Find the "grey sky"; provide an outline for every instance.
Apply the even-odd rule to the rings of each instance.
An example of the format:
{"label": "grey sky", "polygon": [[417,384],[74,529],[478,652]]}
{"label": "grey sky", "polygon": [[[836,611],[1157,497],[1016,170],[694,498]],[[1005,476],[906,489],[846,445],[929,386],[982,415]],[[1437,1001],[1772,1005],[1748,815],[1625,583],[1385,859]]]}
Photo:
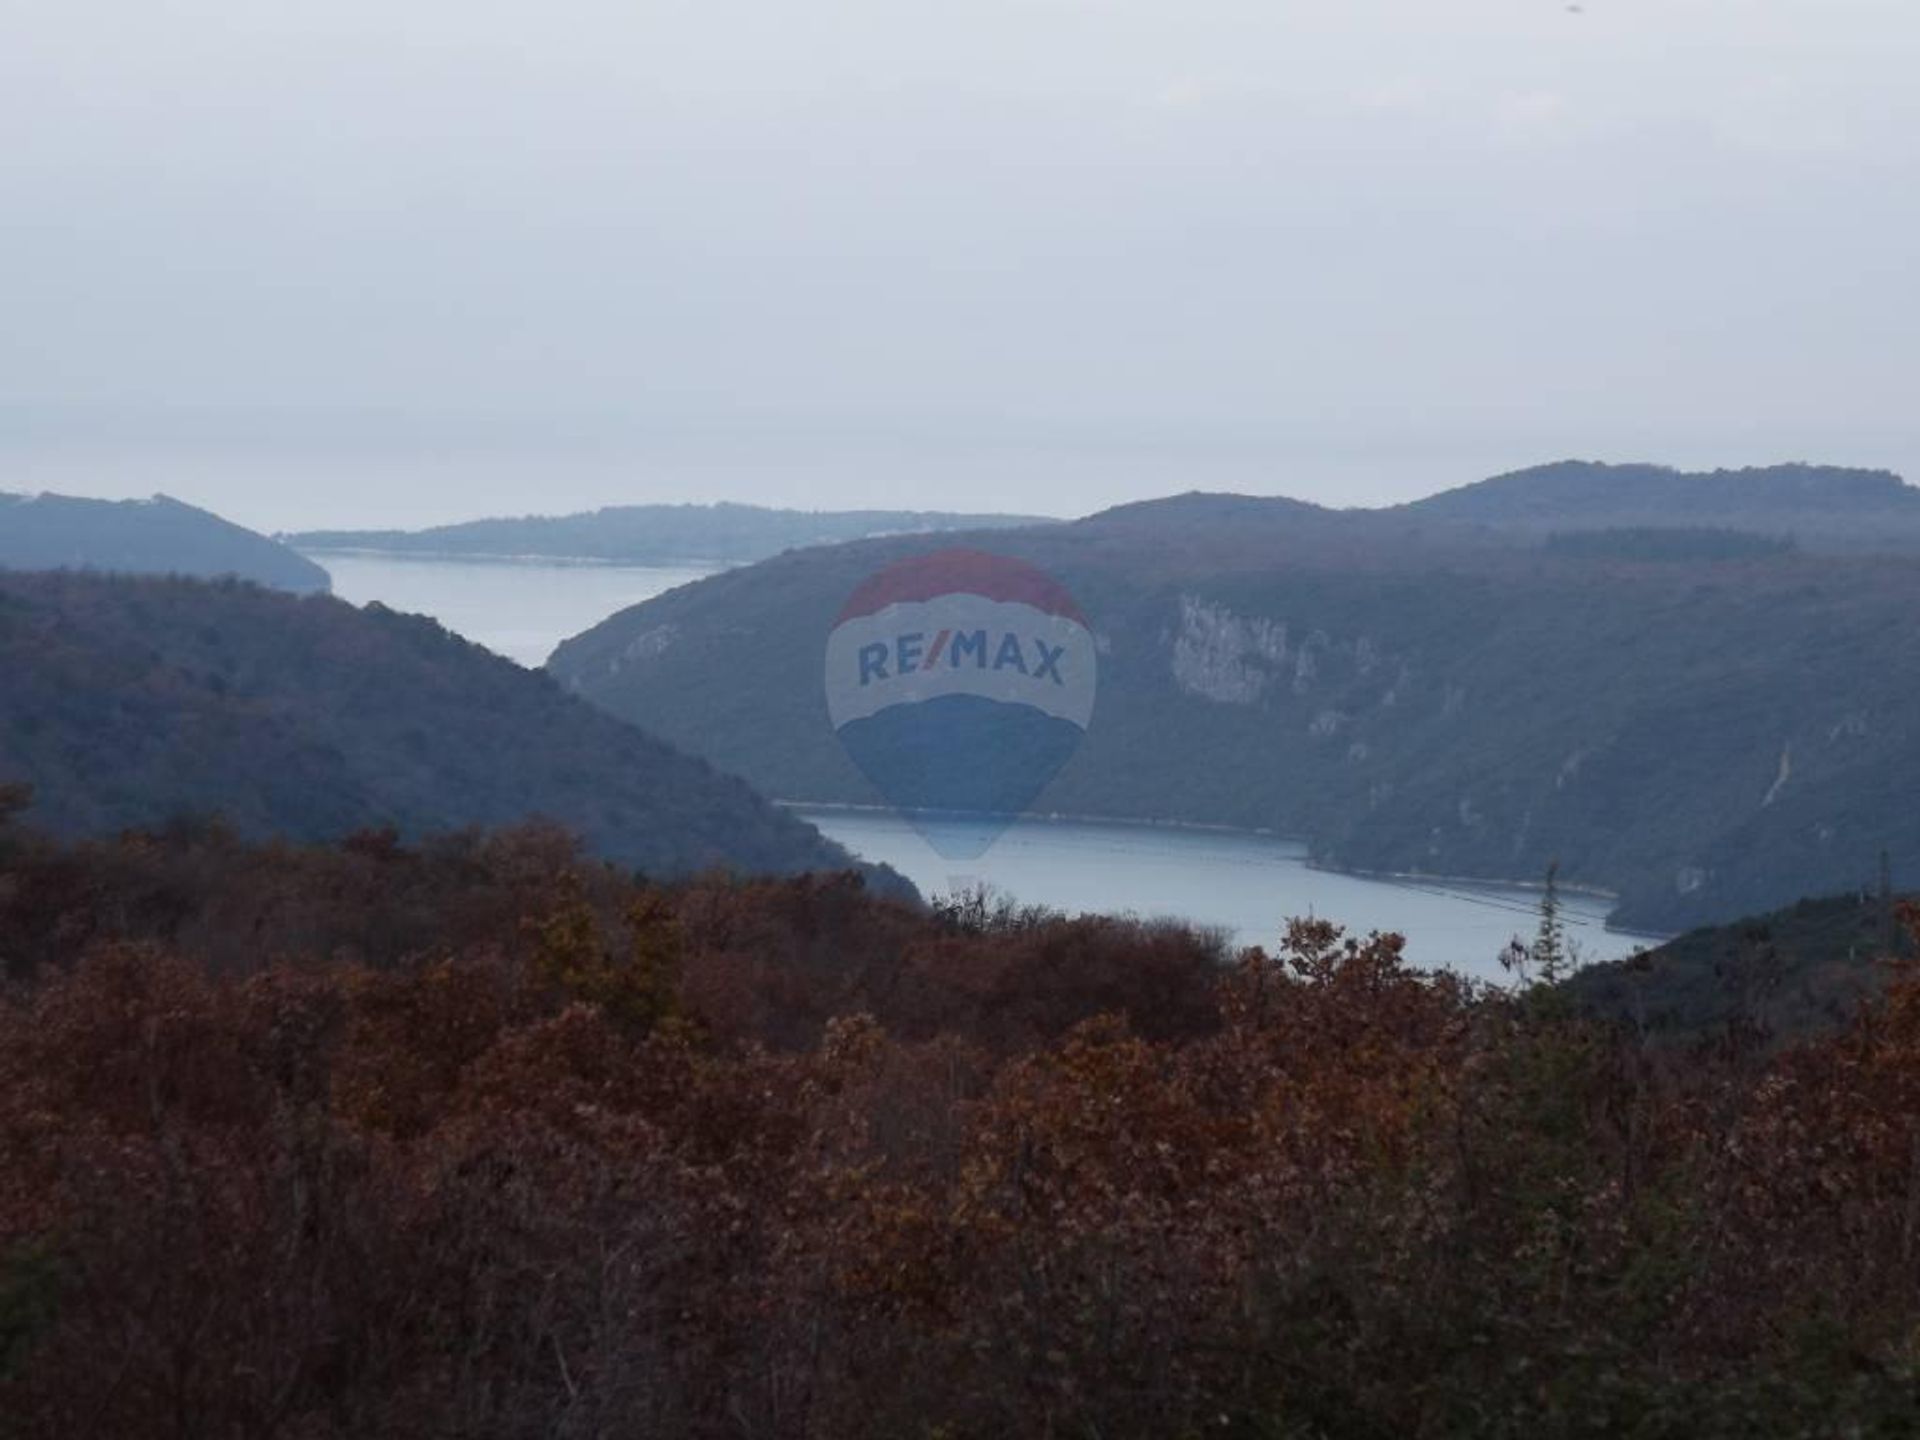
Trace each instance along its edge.
{"label": "grey sky", "polygon": [[1920,317],[1920,12],[1889,0],[1587,0],[1580,15],[1558,0],[810,0],[0,0],[0,488],[179,494],[259,525],[399,523],[657,498],[1079,510],[1196,485],[1372,504],[1563,454],[1727,465],[1797,457],[1920,469],[1911,347]]}

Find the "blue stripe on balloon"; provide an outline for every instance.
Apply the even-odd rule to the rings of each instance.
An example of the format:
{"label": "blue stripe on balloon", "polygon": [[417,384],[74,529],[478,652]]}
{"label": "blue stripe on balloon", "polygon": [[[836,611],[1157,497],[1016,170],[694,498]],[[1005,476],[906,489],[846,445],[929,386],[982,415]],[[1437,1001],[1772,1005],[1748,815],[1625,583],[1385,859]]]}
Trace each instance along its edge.
{"label": "blue stripe on balloon", "polygon": [[955,859],[977,858],[997,839],[1011,820],[1027,810],[1085,737],[1081,727],[1026,706],[966,695],[944,695],[917,704],[895,707],[841,726],[838,733],[850,757],[892,804],[904,811],[975,817],[974,823],[922,827],[922,833],[938,852]]}

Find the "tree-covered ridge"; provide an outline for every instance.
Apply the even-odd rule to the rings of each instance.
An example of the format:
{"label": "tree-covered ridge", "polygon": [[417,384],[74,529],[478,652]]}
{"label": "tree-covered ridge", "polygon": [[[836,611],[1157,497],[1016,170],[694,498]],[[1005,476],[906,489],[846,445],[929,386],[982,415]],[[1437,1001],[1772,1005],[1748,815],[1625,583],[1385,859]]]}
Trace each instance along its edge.
{"label": "tree-covered ridge", "polygon": [[1447,491],[1398,508],[1398,515],[1531,534],[1557,529],[1705,526],[1795,538],[1810,546],[1844,550],[1920,547],[1920,491],[1888,471],[1800,464],[1692,473],[1654,464],[1616,465],[1567,461],[1518,471]]}
{"label": "tree-covered ridge", "polygon": [[284,536],[289,544],[312,551],[368,551],[425,556],[587,559],[634,564],[740,563],[763,559],[788,549],[893,534],[1045,524],[1038,517],[895,510],[809,511],[720,503],[618,506],[570,515],[485,519],[412,531],[308,531]]}
{"label": "tree-covered ridge", "polygon": [[408,835],[548,815],[582,832],[598,854],[665,875],[716,866],[777,873],[845,866],[846,853],[733,779],[567,696],[552,682],[448,633],[431,621],[318,596],[295,597],[241,584],[51,575],[0,575],[0,783],[25,780],[37,789],[36,820],[62,834],[87,835],[162,823],[178,815],[218,815],[245,834],[323,839],[389,823]]}
{"label": "tree-covered ridge", "polygon": [[1691,931],[1632,959],[1588,967],[1571,980],[1567,990],[1583,1007],[1664,1037],[1691,1040],[1737,1026],[1756,1026],[1776,1035],[1794,1035],[1841,1025],[1901,972],[1887,960],[1908,961],[1915,952],[1898,918],[1903,898],[1864,889],[1841,895],[1804,899],[1772,913]]}
{"label": "tree-covered ridge", "polygon": [[1558,556],[1573,558],[1681,563],[1770,558],[1790,553],[1798,546],[1790,536],[1774,537],[1718,527],[1659,527],[1637,526],[1552,532],[1544,542],[1548,551]]}
{"label": "tree-covered ridge", "polygon": [[1729,545],[1748,535],[1760,548],[1777,548],[1782,541],[1826,552],[1909,554],[1920,548],[1920,490],[1889,471],[1798,464],[1693,473],[1659,465],[1564,461],[1519,470],[1394,506],[1336,509],[1278,496],[1194,493],[1118,506],[1090,518],[1108,528],[1174,527],[1183,534],[1229,544],[1240,529],[1263,535],[1283,525],[1311,531],[1331,543],[1403,544],[1425,549],[1529,548],[1591,531],[1637,532],[1650,545],[1660,536],[1726,531]]}
{"label": "tree-covered ridge", "polygon": [[[1680,561],[1644,536],[1615,554],[1560,551],[1460,527],[1238,497],[1188,496],[1043,529],[973,536],[967,542],[1035,564],[1060,579],[1092,621],[1100,646],[1099,700],[1085,743],[1035,805],[1041,812],[1247,826],[1303,836],[1322,863],[1365,871],[1528,881],[1558,858],[1565,883],[1618,893],[1620,923],[1659,933],[1731,919],[1870,880],[1885,849],[1899,878],[1920,875],[1920,816],[1904,799],[1920,786],[1920,572],[1909,559],[1742,545]],[[880,800],[845,757],[826,718],[820,683],[824,639],[848,594],[885,565],[945,542],[902,538],[802,552],[712,578],[626,611],[558,648],[548,668],[571,689],[787,799],[862,803]],[[1681,527],[1680,544],[1702,548],[1696,527]]]}
{"label": "tree-covered ridge", "polygon": [[147,501],[109,501],[44,494],[32,496],[0,493],[0,570],[60,570],[189,576],[208,579],[230,576],[293,592],[327,592],[331,582],[325,570],[286,546],[195,507],[159,495]]}
{"label": "tree-covered ridge", "polygon": [[0,949],[15,979],[0,995],[0,1432],[25,1437],[669,1436],[822,1440],[1073,1435],[1552,1440],[1631,1435],[1757,1440],[1911,1435],[1920,1308],[1913,1117],[1920,1109],[1920,989],[1908,972],[1845,1028],[1780,1049],[1738,1025],[1696,1048],[1661,1046],[1581,1017],[1557,992],[1483,993],[1413,971],[1397,937],[1345,938],[1327,922],[1292,925],[1275,948],[1230,958],[1181,930],[960,905],[925,913],[873,898],[847,877],[639,886],[539,828],[408,849],[375,832],[330,849],[250,848],[202,828],[63,849],[0,828]]}

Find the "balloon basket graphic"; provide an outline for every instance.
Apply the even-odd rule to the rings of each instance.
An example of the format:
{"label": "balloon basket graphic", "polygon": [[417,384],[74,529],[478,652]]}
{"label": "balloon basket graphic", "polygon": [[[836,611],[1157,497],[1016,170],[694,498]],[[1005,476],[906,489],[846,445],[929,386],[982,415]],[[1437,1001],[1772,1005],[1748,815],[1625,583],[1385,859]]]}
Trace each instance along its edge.
{"label": "balloon basket graphic", "polygon": [[1097,653],[1092,629],[1064,585],[1028,563],[975,550],[949,549],[902,561],[874,575],[852,593],[828,637],[823,671],[829,717],[850,759],[939,855],[954,862],[978,860],[1031,805],[1079,747],[1091,719],[1097,688]]}

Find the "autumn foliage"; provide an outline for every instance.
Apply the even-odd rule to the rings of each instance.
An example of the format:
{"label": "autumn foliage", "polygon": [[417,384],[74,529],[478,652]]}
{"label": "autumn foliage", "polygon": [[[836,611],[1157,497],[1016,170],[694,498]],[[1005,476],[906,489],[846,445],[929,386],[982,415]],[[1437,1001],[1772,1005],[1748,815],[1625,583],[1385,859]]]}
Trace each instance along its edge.
{"label": "autumn foliage", "polygon": [[1232,955],[1180,928],[959,905],[928,913],[869,897],[852,877],[650,888],[581,858],[564,836],[536,828],[406,849],[375,833],[327,850],[245,846],[204,826],[71,850],[0,838],[0,1392],[0,1436],[231,1437],[1267,1437],[1912,1435],[1920,1377],[1920,986],[1902,978],[1846,1031],[1783,1049],[1737,1031],[1690,1049],[1655,1047],[1581,1017],[1553,993],[1483,994],[1409,968],[1398,941],[1295,922],[1271,951]]}

